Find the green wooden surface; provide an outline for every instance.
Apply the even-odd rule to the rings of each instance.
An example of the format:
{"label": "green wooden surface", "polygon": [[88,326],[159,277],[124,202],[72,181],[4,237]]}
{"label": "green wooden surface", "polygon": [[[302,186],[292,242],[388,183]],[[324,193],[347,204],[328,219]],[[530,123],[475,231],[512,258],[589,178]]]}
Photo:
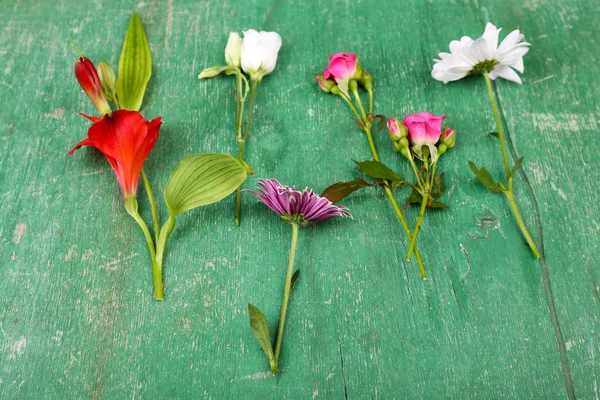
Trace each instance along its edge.
{"label": "green wooden surface", "polygon": [[[600,396],[600,277],[598,197],[598,72],[599,5],[591,0],[422,1],[372,0],[340,1],[163,1],[133,2],[1,0],[0,7],[0,399],[125,398],[351,398],[567,398],[570,373],[577,398],[596,399]],[[249,195],[243,196],[244,218],[240,230],[233,225],[233,198],[182,216],[170,242],[165,265],[166,302],[153,302],[149,256],[141,232],[125,212],[115,177],[101,154],[89,148],[69,158],[66,153],[86,134],[88,122],[76,114],[95,111],[74,80],[72,40],[94,62],[104,60],[116,66],[131,9],[140,12],[150,41],[154,72],[142,110],[146,118],[164,117],[162,133],[146,165],[156,193],[161,193],[176,162],[191,153],[205,151],[234,152],[234,81],[226,78],[200,83],[195,76],[205,67],[221,64],[228,32],[251,28],[278,31],[284,40],[277,69],[259,86],[252,138],[247,146],[248,162],[257,172],[246,187],[262,176],[321,190],[331,183],[358,175],[350,158],[368,159],[368,145],[339,100],[321,93],[315,81],[333,51],[359,52],[363,66],[374,76],[377,112],[399,116],[423,110],[446,114],[458,133],[457,146],[444,156],[438,168],[446,172],[448,211],[428,213],[419,241],[431,279],[421,282],[415,263],[402,260],[407,244],[386,198],[376,190],[359,192],[344,201],[356,218],[328,222],[301,231],[297,265],[303,272],[291,299],[279,377],[267,374],[268,364],[248,327],[247,301],[260,306],[273,326],[277,321],[291,229]],[[489,19],[507,32],[520,27],[531,44],[522,86],[503,81],[496,84],[513,154],[525,155],[524,168],[515,186],[518,197],[528,223],[545,252],[545,259],[534,261],[515,226],[505,199],[484,190],[468,169],[468,158],[499,176],[503,165],[495,139],[485,133],[495,129],[482,78],[445,85],[429,77],[434,56],[460,35],[479,36]],[[407,176],[410,167],[392,152],[385,133],[375,137],[383,160]],[[558,320],[554,321],[547,297],[544,270],[548,270]],[[141,209],[149,222],[148,203],[141,193]],[[413,224],[417,210],[408,211]]]}

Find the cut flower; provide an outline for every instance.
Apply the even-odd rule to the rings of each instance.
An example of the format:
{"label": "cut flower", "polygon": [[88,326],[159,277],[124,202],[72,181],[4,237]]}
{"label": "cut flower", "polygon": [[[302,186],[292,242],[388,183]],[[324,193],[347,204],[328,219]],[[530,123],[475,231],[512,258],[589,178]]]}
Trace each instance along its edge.
{"label": "cut flower", "polygon": [[104,154],[111,165],[118,179],[124,197],[135,195],[142,167],[158,137],[162,119],[158,117],[147,123],[139,112],[124,110],[113,111],[112,116],[106,115],[102,118],[84,116],[92,121],[93,125],[88,129],[88,137],[76,145],[68,154],[71,155],[82,146],[89,146],[94,147]]}
{"label": "cut flower", "polygon": [[435,60],[432,75],[434,79],[447,83],[461,79],[468,75],[488,73],[490,79],[494,80],[498,77],[521,84],[521,79],[515,71],[524,73],[523,57],[529,50],[530,43],[522,42],[524,35],[518,30],[512,31],[498,46],[498,38],[500,29],[489,22],[481,38],[474,40],[467,36],[463,36],[460,41],[454,40],[449,44],[450,53],[443,52],[439,54],[440,59]]}
{"label": "cut flower", "polygon": [[241,66],[244,71],[249,74],[252,80],[259,81],[266,75],[270,74],[274,69],[276,65],[279,50],[282,44],[281,36],[275,32],[261,32],[251,29],[244,32],[244,36],[241,48]]}
{"label": "cut flower", "polygon": [[318,195],[312,190],[304,189],[303,191],[299,191],[292,187],[282,185],[276,179],[272,178],[271,179],[261,180],[257,183],[260,187],[259,192],[249,191],[259,198],[262,202],[288,222],[304,225],[308,225],[314,223],[336,216],[352,217],[347,208],[343,206],[337,206],[327,199]]}

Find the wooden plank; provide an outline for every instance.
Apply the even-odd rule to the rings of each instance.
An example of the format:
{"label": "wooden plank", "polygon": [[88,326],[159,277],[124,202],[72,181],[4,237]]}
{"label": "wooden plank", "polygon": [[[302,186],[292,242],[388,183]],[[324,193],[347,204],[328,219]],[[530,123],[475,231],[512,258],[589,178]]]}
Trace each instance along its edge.
{"label": "wooden plank", "polygon": [[[597,5],[590,1],[390,1],[266,2],[161,0],[148,2],[20,2],[0,4],[0,97],[0,201],[0,398],[482,398],[566,398],[569,368],[577,398],[599,397],[600,363],[598,336],[600,318],[597,193],[598,169],[598,45]],[[69,158],[65,153],[85,135],[88,123],[76,114],[94,112],[72,74],[72,40],[93,60],[116,64],[130,9],[137,9],[145,24],[154,60],[154,74],[143,110],[145,117],[164,116],[162,134],[146,166],[156,193],[161,193],[176,162],[189,153],[204,151],[233,152],[233,81],[226,78],[200,83],[195,76],[202,68],[220,63],[229,30],[254,28],[279,31],[284,42],[277,70],[260,85],[247,161],[258,172],[245,187],[264,177],[321,190],[333,182],[358,176],[351,159],[369,158],[367,144],[339,100],[321,93],[315,81],[333,51],[356,51],[376,82],[376,111],[399,116],[422,110],[448,114],[448,122],[458,129],[458,143],[441,161],[450,187],[445,200],[452,209],[427,215],[420,242],[431,279],[421,282],[415,264],[403,261],[406,242],[387,202],[377,190],[360,192],[344,201],[356,219],[327,222],[301,231],[297,265],[303,272],[291,300],[279,375],[274,378],[248,326],[247,301],[260,306],[273,326],[277,320],[291,230],[249,195],[244,196],[244,222],[239,230],[233,223],[233,199],[184,215],[175,229],[166,262],[166,302],[152,302],[150,265],[143,238],[124,211],[116,182],[104,157],[88,148]],[[524,86],[500,81],[496,86],[515,154],[527,156],[516,189],[523,211],[536,205],[542,228],[535,228],[535,212],[525,211],[527,223],[544,243],[545,265],[534,260],[520,237],[504,199],[485,191],[471,175],[466,159],[487,165],[493,174],[501,174],[501,157],[494,138],[485,133],[495,129],[482,80],[472,79],[445,86],[429,77],[433,57],[460,35],[478,36],[489,19],[506,30],[522,29],[533,46],[525,60]],[[547,266],[566,359],[562,360],[542,278]],[[385,134],[375,137],[383,160],[407,176],[409,167],[392,152]],[[141,193],[141,209],[149,222],[148,204]],[[414,223],[416,210],[410,210],[407,217]]]}

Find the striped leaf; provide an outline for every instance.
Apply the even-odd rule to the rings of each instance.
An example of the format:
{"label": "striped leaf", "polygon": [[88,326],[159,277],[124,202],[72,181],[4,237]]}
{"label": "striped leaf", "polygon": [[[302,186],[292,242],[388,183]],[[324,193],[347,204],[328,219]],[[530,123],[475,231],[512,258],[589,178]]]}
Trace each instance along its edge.
{"label": "striped leaf", "polygon": [[116,88],[118,101],[121,108],[128,110],[139,111],[143,99],[147,84],[152,74],[152,58],[143,25],[139,16],[134,11],[130,18],[127,32],[125,38],[119,62]]}
{"label": "striped leaf", "polygon": [[188,156],[179,163],[169,180],[165,192],[165,200],[170,211],[174,216],[191,209],[220,201],[236,190],[245,180],[248,174],[254,173],[245,162],[229,155],[214,153],[202,153]]}

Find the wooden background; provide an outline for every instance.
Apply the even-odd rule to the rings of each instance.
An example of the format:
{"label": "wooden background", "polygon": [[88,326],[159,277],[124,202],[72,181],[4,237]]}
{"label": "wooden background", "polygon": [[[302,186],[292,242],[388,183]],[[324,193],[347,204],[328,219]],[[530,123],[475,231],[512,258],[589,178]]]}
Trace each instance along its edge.
{"label": "wooden background", "polygon": [[[598,3],[590,0],[414,0],[84,1],[0,0],[0,399],[134,398],[388,399],[395,398],[566,398],[572,390],[581,400],[600,397],[600,276],[598,196],[599,38]],[[400,116],[423,110],[448,115],[448,123],[457,129],[457,144],[437,167],[446,173],[449,210],[428,213],[419,242],[431,278],[423,283],[414,262],[403,261],[407,242],[384,195],[376,189],[360,192],[344,201],[356,218],[334,220],[301,231],[297,265],[303,272],[291,299],[279,376],[268,374],[268,364],[248,326],[247,301],[260,306],[273,326],[277,321],[292,229],[249,195],[244,195],[244,225],[236,229],[233,220],[233,198],[182,216],[170,242],[165,271],[166,302],[153,302],[149,258],[142,234],[123,208],[119,187],[102,154],[87,148],[68,158],[67,153],[86,134],[89,123],[76,113],[95,111],[74,80],[72,40],[94,62],[104,60],[116,66],[131,9],[141,14],[152,50],[154,72],[142,111],[147,118],[164,117],[162,133],[146,165],[164,218],[166,211],[161,193],[177,161],[192,152],[234,152],[234,78],[199,82],[195,76],[205,67],[222,64],[228,32],[252,28],[278,31],[284,39],[277,68],[259,87],[252,136],[247,148],[248,162],[258,173],[245,184],[250,189],[257,178],[275,177],[282,182],[321,190],[334,182],[359,176],[351,160],[370,158],[368,145],[339,99],[322,94],[315,81],[332,52],[357,52],[375,81],[376,112]],[[504,29],[500,37],[519,27],[531,44],[522,86],[503,81],[496,84],[513,156],[525,155],[524,167],[516,183],[516,194],[544,257],[536,262],[518,232],[505,199],[484,189],[472,175],[466,160],[487,166],[496,177],[503,172],[497,140],[486,133],[495,129],[482,78],[445,85],[430,78],[433,57],[462,35],[480,36],[488,19]],[[408,177],[410,166],[393,153],[385,132],[375,137],[383,160]],[[140,190],[142,214],[150,221],[146,198]],[[409,210],[408,219],[414,224],[417,210]]]}

